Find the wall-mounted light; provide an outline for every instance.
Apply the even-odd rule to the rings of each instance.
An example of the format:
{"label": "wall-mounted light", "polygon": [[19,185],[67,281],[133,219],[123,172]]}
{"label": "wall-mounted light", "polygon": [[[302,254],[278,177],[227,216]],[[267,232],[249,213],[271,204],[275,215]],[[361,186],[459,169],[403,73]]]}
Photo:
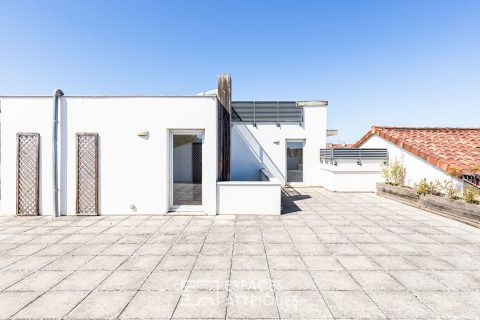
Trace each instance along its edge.
{"label": "wall-mounted light", "polygon": [[278,145],[280,144],[280,141],[278,140],[272,142],[275,144]]}
{"label": "wall-mounted light", "polygon": [[145,131],[139,131],[137,132],[137,136],[141,137],[145,137],[149,136],[149,131],[143,130]]}

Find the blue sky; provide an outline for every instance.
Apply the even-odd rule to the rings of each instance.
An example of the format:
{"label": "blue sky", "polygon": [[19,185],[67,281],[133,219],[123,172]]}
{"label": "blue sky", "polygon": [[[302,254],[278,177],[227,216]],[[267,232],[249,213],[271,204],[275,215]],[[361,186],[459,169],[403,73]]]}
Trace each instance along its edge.
{"label": "blue sky", "polygon": [[357,140],[373,125],[424,126],[480,126],[480,1],[429,1],[425,0],[415,1],[272,1],[140,1],[47,1],[0,0],[0,95],[21,94],[49,94],[58,86],[68,94],[191,94],[215,88],[218,73],[231,73],[233,80],[233,99],[281,100],[329,99],[328,127],[339,129],[340,135],[330,140],[336,142],[351,142]]}

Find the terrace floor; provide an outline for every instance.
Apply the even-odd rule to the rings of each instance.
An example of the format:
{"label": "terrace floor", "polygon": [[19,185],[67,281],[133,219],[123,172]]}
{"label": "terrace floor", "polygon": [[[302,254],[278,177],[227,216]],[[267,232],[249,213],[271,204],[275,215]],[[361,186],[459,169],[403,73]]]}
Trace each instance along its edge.
{"label": "terrace floor", "polygon": [[54,219],[43,217],[0,217],[0,318],[135,319],[205,318],[332,319],[359,318],[420,319],[480,319],[480,230],[448,219],[369,194],[330,193],[320,188],[288,189],[284,197],[284,211],[290,213],[279,216],[131,216],[65,217]]}

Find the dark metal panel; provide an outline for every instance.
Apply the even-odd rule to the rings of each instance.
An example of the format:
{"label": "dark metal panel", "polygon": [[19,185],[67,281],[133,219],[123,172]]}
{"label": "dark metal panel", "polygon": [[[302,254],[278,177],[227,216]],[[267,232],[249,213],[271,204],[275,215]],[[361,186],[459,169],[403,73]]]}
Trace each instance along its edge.
{"label": "dark metal panel", "polygon": [[297,102],[293,101],[232,101],[232,108],[233,112],[232,117],[232,121],[238,122],[267,123],[301,123],[303,120],[303,108],[297,106]]}

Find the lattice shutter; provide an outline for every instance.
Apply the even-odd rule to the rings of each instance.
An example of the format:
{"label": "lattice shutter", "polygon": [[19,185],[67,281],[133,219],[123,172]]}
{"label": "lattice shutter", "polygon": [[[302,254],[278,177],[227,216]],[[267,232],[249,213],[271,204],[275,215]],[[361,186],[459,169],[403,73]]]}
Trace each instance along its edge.
{"label": "lattice shutter", "polygon": [[98,215],[98,133],[77,133],[76,137],[77,139],[77,202],[76,211],[78,215]]}
{"label": "lattice shutter", "polygon": [[201,183],[202,181],[202,143],[200,142],[196,142],[192,143],[192,179],[194,183]]}
{"label": "lattice shutter", "polygon": [[18,133],[17,136],[17,215],[39,215],[39,155],[40,135],[37,133]]}

